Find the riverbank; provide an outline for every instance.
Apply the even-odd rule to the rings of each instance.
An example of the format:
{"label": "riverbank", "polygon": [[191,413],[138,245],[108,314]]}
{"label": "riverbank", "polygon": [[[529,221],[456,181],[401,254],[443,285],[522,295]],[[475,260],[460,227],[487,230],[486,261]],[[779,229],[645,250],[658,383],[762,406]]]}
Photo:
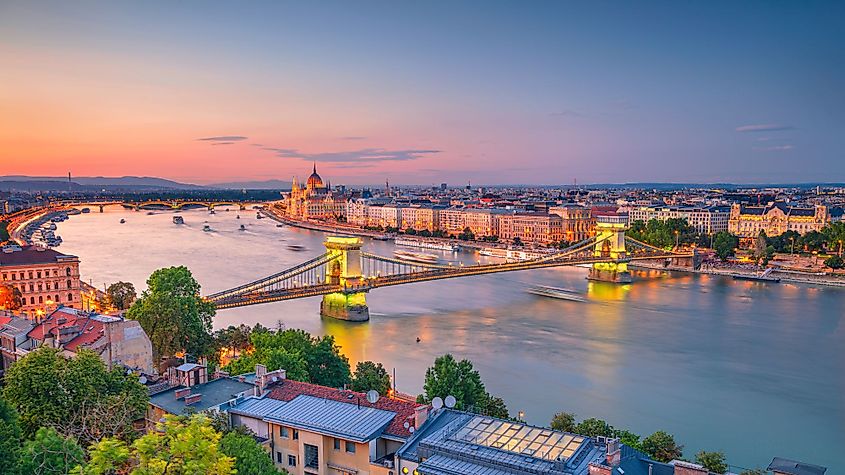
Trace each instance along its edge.
{"label": "riverbank", "polygon": [[[729,276],[739,275],[745,277],[753,277],[757,275],[758,271],[749,269],[731,268],[721,268],[707,267],[697,270],[689,267],[668,265],[670,266],[665,266],[661,263],[640,261],[635,264],[629,264],[630,268],[637,269],[660,270],[677,272]],[[794,272],[780,271],[775,270],[771,272],[770,276],[778,278],[783,282],[819,285],[837,287],[845,287],[845,277],[826,275],[810,274]]]}

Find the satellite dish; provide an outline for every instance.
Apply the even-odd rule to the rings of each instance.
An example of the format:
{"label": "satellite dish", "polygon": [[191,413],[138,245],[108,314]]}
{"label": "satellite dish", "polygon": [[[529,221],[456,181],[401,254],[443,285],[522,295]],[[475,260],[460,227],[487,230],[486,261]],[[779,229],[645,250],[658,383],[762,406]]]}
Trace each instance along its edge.
{"label": "satellite dish", "polygon": [[411,427],[407,430],[411,433],[414,433],[415,429],[414,427]]}
{"label": "satellite dish", "polygon": [[372,404],[374,404],[378,401],[380,397],[379,393],[375,390],[371,390],[367,392],[366,397],[368,402]]}
{"label": "satellite dish", "polygon": [[142,384],[146,384],[147,382],[147,378],[144,376],[140,376],[139,379],[139,383]]}
{"label": "satellite dish", "polygon": [[276,376],[274,376],[270,379],[274,382],[277,382],[278,381],[278,377]]}
{"label": "satellite dish", "polygon": [[404,422],[403,427],[406,429],[408,429],[410,426],[409,422],[405,421],[407,422]]}
{"label": "satellite dish", "polygon": [[443,407],[444,402],[442,398],[438,397],[434,397],[432,400],[432,405],[435,409],[439,409]]}
{"label": "satellite dish", "polygon": [[445,399],[445,404],[447,408],[454,408],[456,404],[456,399],[453,395],[448,395]]}

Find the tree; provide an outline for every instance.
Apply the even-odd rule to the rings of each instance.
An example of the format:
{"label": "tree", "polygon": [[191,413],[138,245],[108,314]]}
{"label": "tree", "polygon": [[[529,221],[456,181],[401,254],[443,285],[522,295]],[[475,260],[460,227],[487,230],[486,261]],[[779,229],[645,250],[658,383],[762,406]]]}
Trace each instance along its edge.
{"label": "tree", "polygon": [[435,359],[434,365],[426,370],[424,385],[424,395],[422,399],[428,403],[435,397],[445,398],[450,395],[456,397],[456,408],[460,410],[478,411],[484,407],[488,396],[478,371],[474,370],[471,362],[467,360],[456,361],[451,354],[446,354]]}
{"label": "tree", "polygon": [[520,237],[519,236],[515,236],[517,237],[514,237],[512,242],[514,246],[516,246],[520,247],[524,245]]}
{"label": "tree", "polygon": [[18,419],[17,411],[4,399],[0,399],[0,473],[5,474],[9,474],[16,473],[21,449],[21,431]]}
{"label": "tree", "polygon": [[488,394],[483,404],[482,410],[478,411],[482,414],[492,417],[498,417],[496,418],[506,419],[510,417],[508,409],[504,400],[500,397],[495,397]]}
{"label": "tree", "polygon": [[225,454],[221,447],[221,434],[212,427],[208,418],[199,413],[189,418],[182,416],[167,416],[164,422],[158,425],[158,430],[150,432],[134,441],[130,447],[123,441],[115,439],[105,439],[99,443],[92,445],[89,454],[90,462],[81,469],[81,475],[104,475],[118,473],[130,473],[134,475],[171,474],[191,474],[228,475],[234,473],[236,461],[233,457]]}
{"label": "tree", "polygon": [[73,469],[84,462],[84,453],[82,449],[72,437],[63,437],[55,429],[48,427],[41,427],[37,431],[33,440],[26,441],[21,452],[19,470],[20,474],[47,475],[66,475]]}
{"label": "tree", "polygon": [[22,295],[20,290],[16,287],[9,284],[0,284],[0,310],[9,310],[14,311],[20,309],[22,305]]}
{"label": "tree", "polygon": [[613,428],[613,437],[619,438],[621,443],[638,450],[642,451],[642,442],[639,435],[624,429],[619,429]]}
{"label": "tree", "polygon": [[593,437],[601,436],[608,437],[613,436],[613,427],[603,420],[595,418],[588,418],[576,425],[574,432],[578,434]]}
{"label": "tree", "polygon": [[641,446],[643,451],[655,460],[662,462],[667,462],[682,457],[683,446],[677,444],[672,435],[662,431],[658,431],[642,439]]}
{"label": "tree", "polygon": [[550,424],[550,428],[560,431],[569,432],[575,432],[576,423],[575,414],[567,412],[557,412],[553,417]]}
{"label": "tree", "polygon": [[366,392],[370,390],[376,390],[380,395],[385,396],[389,393],[391,386],[391,381],[388,373],[381,363],[377,363],[370,361],[358,362],[352,378],[352,389],[361,392]]}
{"label": "tree", "polygon": [[223,454],[235,459],[234,467],[238,474],[263,475],[275,475],[284,472],[279,472],[275,467],[271,459],[265,450],[261,448],[253,437],[235,432],[229,432],[220,439],[220,448]]}
{"label": "tree", "polygon": [[832,269],[840,269],[845,267],[845,260],[838,256],[832,256],[824,260],[824,265]]}
{"label": "tree", "polygon": [[475,240],[475,236],[470,227],[465,227],[463,231],[457,237],[461,240],[467,241],[471,241]]}
{"label": "tree", "polygon": [[212,321],[215,311],[214,304],[203,299],[200,295],[200,286],[186,267],[180,266],[155,270],[147,281],[148,289],[143,292],[140,298],[133,303],[127,314],[128,318],[138,320],[152,342],[155,362],[164,356],[172,356],[179,352],[185,352],[194,357],[209,356],[213,353],[213,342],[211,334]]}
{"label": "tree", "polygon": [[721,231],[715,235],[713,246],[717,256],[723,261],[735,254],[735,250],[739,245],[739,241],[736,236],[726,231]]}
{"label": "tree", "polygon": [[767,245],[768,243],[766,234],[764,230],[760,230],[760,231],[754,242],[754,258],[759,262],[765,258]]}
{"label": "tree", "polygon": [[405,234],[408,235],[416,235],[417,233],[417,232],[414,228],[410,227],[405,230]]}
{"label": "tree", "polygon": [[316,339],[316,343],[309,352],[305,354],[305,358],[308,365],[308,372],[312,383],[330,387],[340,388],[351,382],[351,373],[348,358],[340,352],[340,347],[334,343],[334,336],[327,335]]}
{"label": "tree", "polygon": [[739,475],[767,475],[767,471],[761,468],[755,468],[753,469],[746,469],[742,471]]}
{"label": "tree", "polygon": [[106,303],[111,306],[119,310],[127,310],[135,300],[137,295],[133,283],[119,281],[110,285],[106,291]]}
{"label": "tree", "polygon": [[719,474],[724,474],[728,469],[724,453],[720,452],[712,452],[700,451],[695,455],[696,462],[705,467],[708,471]]}
{"label": "tree", "polygon": [[108,436],[126,437],[133,432],[132,422],[143,417],[148,399],[147,391],[134,375],[126,375],[119,367],[109,371],[96,354],[88,350],[80,350],[73,359],[65,359],[57,348],[42,347],[30,353],[10,367],[5,376],[5,397],[19,411],[21,426],[25,435],[32,436],[40,426],[54,427],[63,435],[73,437],[86,444]]}

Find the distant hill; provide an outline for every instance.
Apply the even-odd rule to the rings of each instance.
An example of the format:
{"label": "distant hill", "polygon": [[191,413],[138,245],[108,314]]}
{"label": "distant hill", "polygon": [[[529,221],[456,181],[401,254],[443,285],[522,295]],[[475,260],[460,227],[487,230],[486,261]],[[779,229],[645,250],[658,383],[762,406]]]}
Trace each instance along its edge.
{"label": "distant hill", "polygon": [[291,182],[279,180],[265,180],[263,181],[254,181],[232,182],[218,183],[207,185],[214,188],[234,189],[271,190],[291,189],[292,184]]}
{"label": "distant hill", "polygon": [[93,191],[103,189],[111,191],[136,191],[174,189],[204,189],[207,187],[191,184],[187,184],[155,177],[137,177],[133,176],[113,177],[72,177],[70,184],[66,177],[36,177],[16,175],[8,175],[0,177],[0,190],[33,191]]}

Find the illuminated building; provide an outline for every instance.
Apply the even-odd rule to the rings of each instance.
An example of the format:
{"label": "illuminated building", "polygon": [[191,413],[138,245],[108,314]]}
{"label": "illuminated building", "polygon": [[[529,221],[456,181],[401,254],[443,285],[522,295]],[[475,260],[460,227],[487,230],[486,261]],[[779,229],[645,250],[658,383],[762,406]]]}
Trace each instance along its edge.
{"label": "illuminated building", "polygon": [[329,185],[324,184],[314,165],[312,173],[307,180],[304,188],[300,187],[298,180],[294,178],[292,184],[292,190],[285,199],[286,213],[291,218],[303,220],[315,219],[322,220],[336,220],[346,214],[346,201],[344,197],[335,196]]}
{"label": "illuminated building", "polygon": [[629,217],[629,225],[636,221],[642,221],[646,223],[651,220],[665,221],[669,219],[686,219],[689,225],[699,233],[708,234],[713,234],[723,231],[727,231],[730,214],[730,208],[723,206],[713,206],[704,208],[669,206],[640,206],[627,209]]}
{"label": "illuminated building", "polygon": [[561,240],[563,236],[563,218],[556,214],[528,213],[517,213],[513,214],[502,214],[497,216],[499,239],[511,241],[517,238],[524,243],[530,243],[547,244]]}
{"label": "illuminated building", "polygon": [[22,296],[22,304],[21,311],[32,317],[45,314],[60,304],[70,308],[81,307],[79,260],[76,256],[63,254],[52,249],[36,246],[24,246],[20,248],[6,247],[0,255],[0,282],[18,288]]}
{"label": "illuminated building", "polygon": [[402,208],[401,213],[402,224],[401,228],[404,230],[409,228],[419,231],[425,230],[432,231],[439,229],[439,210],[430,206],[411,206]]}
{"label": "illuminated building", "polygon": [[830,220],[827,207],[822,205],[816,205],[812,207],[804,207],[790,206],[782,202],[777,202],[762,206],[749,206],[741,204],[733,204],[731,208],[728,231],[742,238],[756,238],[762,230],[769,236],[778,236],[787,231],[793,231],[803,234],[812,231],[821,231]]}
{"label": "illuminated building", "polygon": [[590,209],[579,205],[565,205],[549,207],[548,213],[560,216],[562,220],[562,239],[569,242],[576,242],[581,241],[590,237],[594,234],[594,225]]}

